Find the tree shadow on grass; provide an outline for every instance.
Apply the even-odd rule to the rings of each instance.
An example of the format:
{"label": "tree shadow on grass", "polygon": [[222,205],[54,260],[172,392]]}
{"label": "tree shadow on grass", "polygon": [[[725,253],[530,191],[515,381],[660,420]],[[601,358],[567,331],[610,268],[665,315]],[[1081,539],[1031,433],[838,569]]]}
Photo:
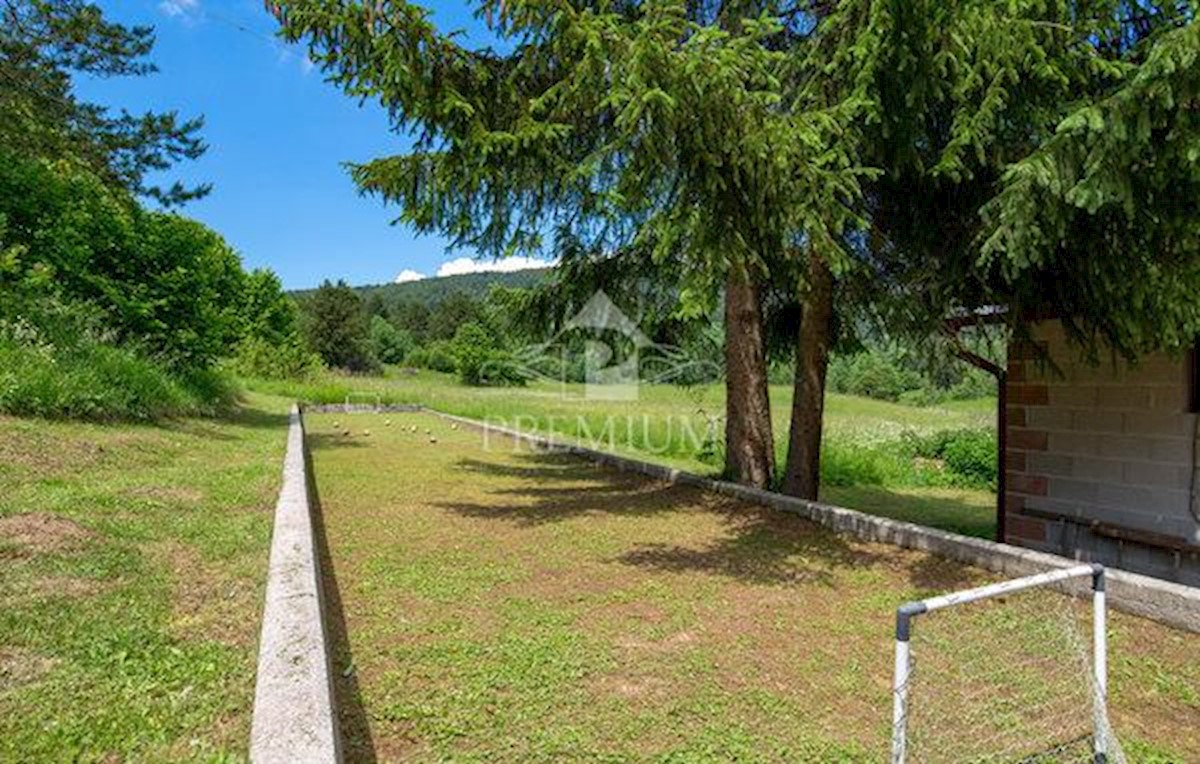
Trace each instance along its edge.
{"label": "tree shadow on grass", "polygon": [[[522,454],[518,465],[462,460],[455,467],[480,475],[524,478],[530,484],[516,488],[499,488],[490,492],[497,502],[443,503],[440,508],[463,516],[506,523],[520,527],[533,527],[587,516],[600,515],[631,518],[676,513],[681,524],[689,522],[688,514],[699,511],[718,515],[725,532],[699,547],[643,541],[611,560],[632,567],[675,573],[699,572],[756,583],[774,584],[803,581],[832,581],[833,569],[871,565],[878,560],[878,555],[811,522],[764,507],[710,493],[695,487],[669,484],[634,473],[624,472],[558,454]],[[572,481],[577,485],[543,485],[547,481]]]}
{"label": "tree shadow on grass", "polygon": [[931,554],[926,554],[908,566],[909,579],[913,586],[921,590],[939,594],[969,588],[980,584],[979,571],[964,564]]}
{"label": "tree shadow on grass", "polygon": [[314,534],[321,573],[321,590],[324,614],[330,642],[328,658],[334,678],[335,703],[344,761],[374,764],[377,760],[368,717],[363,704],[356,672],[343,670],[354,665],[337,577],[332,562],[316,476],[306,442],[304,457],[310,481],[309,496]]}
{"label": "tree shadow on grass", "polygon": [[361,440],[352,436],[345,436],[339,433],[315,433],[305,432],[306,443],[311,450],[329,450],[339,448],[362,448],[368,445]]}
{"label": "tree shadow on grass", "polygon": [[701,572],[758,584],[812,583],[834,584],[836,570],[871,566],[880,562],[881,555],[804,519],[785,515],[775,510],[724,498],[718,506],[710,507],[709,511],[721,514],[727,533],[699,548],[677,545],[645,543],[615,558],[622,563],[641,568],[676,573]]}
{"label": "tree shadow on grass", "polygon": [[246,406],[236,406],[230,410],[212,418],[186,418],[164,419],[155,423],[156,428],[169,432],[185,435],[202,437],[209,440],[226,441],[244,440],[245,436],[229,429],[228,425],[256,429],[267,429],[285,432],[290,420],[287,413],[274,413]]}
{"label": "tree shadow on grass", "polygon": [[525,465],[492,462],[476,459],[460,459],[453,465],[455,470],[470,472],[491,477],[498,477],[545,481],[551,480],[566,481],[576,481],[595,480],[599,474],[598,465],[584,460],[577,456],[552,452],[523,452],[516,452],[520,457],[532,463]]}
{"label": "tree shadow on grass", "polygon": [[[528,484],[515,488],[493,488],[488,494],[498,498],[498,502],[459,502],[439,504],[441,508],[469,517],[502,521],[519,526],[534,526],[565,521],[584,515],[619,513],[628,516],[648,515],[678,509],[678,501],[663,495],[679,490],[677,486],[654,482],[642,476],[607,469],[573,456],[558,454],[526,453],[518,456],[525,464],[496,463],[472,459],[459,460],[453,468],[492,478],[518,478]],[[573,483],[565,486],[543,484],[551,481]]]}

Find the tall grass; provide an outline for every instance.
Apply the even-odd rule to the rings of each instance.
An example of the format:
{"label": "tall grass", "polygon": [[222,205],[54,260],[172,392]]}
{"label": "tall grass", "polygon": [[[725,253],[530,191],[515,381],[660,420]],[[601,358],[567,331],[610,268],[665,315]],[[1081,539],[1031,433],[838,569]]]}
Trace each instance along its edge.
{"label": "tall grass", "polygon": [[0,337],[0,411],[17,415],[100,420],[150,420],[163,417],[213,414],[228,407],[235,397],[235,386],[228,376],[211,370],[176,373],[131,349],[83,339],[67,347],[35,344],[8,337]]}

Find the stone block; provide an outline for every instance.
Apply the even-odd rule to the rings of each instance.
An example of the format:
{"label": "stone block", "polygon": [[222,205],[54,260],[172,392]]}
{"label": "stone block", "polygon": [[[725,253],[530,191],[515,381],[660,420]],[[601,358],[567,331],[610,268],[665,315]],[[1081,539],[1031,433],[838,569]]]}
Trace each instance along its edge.
{"label": "stone block", "polygon": [[1026,472],[1036,475],[1071,477],[1076,477],[1073,470],[1073,457],[1048,451],[1046,452],[1029,452],[1026,459]]}
{"label": "stone block", "polygon": [[1195,415],[1162,411],[1140,411],[1138,412],[1126,412],[1121,415],[1123,422],[1123,431],[1130,434],[1160,435],[1176,437],[1190,437],[1194,431],[1195,425]]}
{"label": "stone block", "polygon": [[1026,425],[1032,428],[1050,430],[1068,430],[1072,428],[1072,412],[1068,409],[1050,406],[1029,407],[1026,417]]}
{"label": "stone block", "polygon": [[1053,453],[1073,455],[1096,455],[1099,451],[1099,437],[1088,433],[1066,432],[1051,432],[1048,439],[1048,450]]}
{"label": "stone block", "polygon": [[1040,475],[1031,475],[1009,472],[1006,476],[1006,488],[1008,492],[1033,496],[1045,496],[1047,492],[1047,478]]}
{"label": "stone block", "polygon": [[1048,482],[1048,489],[1047,494],[1050,498],[1065,501],[1084,503],[1090,503],[1095,502],[1097,494],[1097,483],[1067,478],[1051,477]]}
{"label": "stone block", "polygon": [[1049,386],[1049,401],[1051,406],[1063,407],[1093,408],[1097,405],[1098,397],[1098,388],[1093,385],[1078,385],[1057,384]]}
{"label": "stone block", "polygon": [[1151,440],[1149,460],[1161,463],[1188,465],[1192,463],[1193,455],[1193,446],[1190,438],[1171,438],[1161,437]]}
{"label": "stone block", "polygon": [[1124,463],[1118,460],[1096,458],[1092,457],[1076,457],[1073,461],[1073,472],[1071,477],[1082,480],[1095,481],[1118,481],[1122,479]]}
{"label": "stone block", "polygon": [[1010,448],[1026,450],[1046,450],[1048,443],[1048,433],[1041,430],[1033,430],[1017,428],[1011,428],[1008,434],[1008,444]]}
{"label": "stone block", "polygon": [[1146,386],[1120,385],[1122,386],[1105,386],[1097,388],[1097,405],[1101,408],[1131,410],[1149,409],[1151,404],[1151,389]]}
{"label": "stone block", "polygon": [[1098,452],[1100,456],[1125,460],[1147,460],[1151,459],[1152,440],[1144,437],[1117,435],[1103,435],[1098,437]]}
{"label": "stone block", "polygon": [[1123,465],[1123,482],[1129,485],[1153,486],[1170,489],[1186,489],[1190,487],[1191,472],[1189,468],[1175,464],[1156,462],[1128,462]]}

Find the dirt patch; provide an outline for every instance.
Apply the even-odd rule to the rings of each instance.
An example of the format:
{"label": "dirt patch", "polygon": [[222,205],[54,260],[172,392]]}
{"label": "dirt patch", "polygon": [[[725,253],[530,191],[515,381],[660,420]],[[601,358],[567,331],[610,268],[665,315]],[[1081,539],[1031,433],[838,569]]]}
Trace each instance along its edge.
{"label": "dirt patch", "polygon": [[5,586],[0,598],[0,607],[22,607],[39,600],[56,597],[60,598],[77,599],[93,596],[102,592],[110,587],[107,583],[92,579],[63,576],[46,576],[16,583],[10,586]]}
{"label": "dirt patch", "polygon": [[693,631],[685,630],[664,637],[660,639],[647,639],[630,636],[618,638],[615,643],[622,648],[637,651],[662,652],[671,652],[683,649],[697,642],[697,636]]}
{"label": "dirt patch", "polygon": [[230,576],[223,572],[220,565],[205,560],[192,547],[179,543],[167,543],[155,546],[152,553],[163,559],[172,571],[171,630],[181,638],[211,640],[234,646],[253,645],[258,633],[257,623],[244,617],[246,612],[257,612],[260,594],[257,588],[249,582]]}
{"label": "dirt patch", "polygon": [[203,500],[205,496],[203,492],[195,488],[181,487],[151,486],[140,486],[126,491],[127,495],[133,498],[150,500],[170,504],[196,504]]}
{"label": "dirt patch", "polygon": [[50,672],[59,663],[56,659],[16,647],[0,646],[0,692],[37,681]]}
{"label": "dirt patch", "polygon": [[603,695],[614,695],[623,699],[636,700],[660,700],[671,692],[672,688],[668,682],[658,677],[651,676],[610,675],[601,677],[593,683],[593,691]]}
{"label": "dirt patch", "polygon": [[57,515],[41,512],[34,512],[0,518],[0,548],[8,550],[10,555],[21,556],[29,554],[67,551],[78,548],[96,534],[73,521]]}
{"label": "dirt patch", "polygon": [[[0,439],[0,465],[37,476],[46,476],[58,473],[73,471],[93,465],[102,459],[107,451],[104,445],[85,440],[71,440],[58,437],[33,429],[22,422],[18,422],[16,431],[6,433],[6,437]],[[1,426],[18,420],[0,419]]]}

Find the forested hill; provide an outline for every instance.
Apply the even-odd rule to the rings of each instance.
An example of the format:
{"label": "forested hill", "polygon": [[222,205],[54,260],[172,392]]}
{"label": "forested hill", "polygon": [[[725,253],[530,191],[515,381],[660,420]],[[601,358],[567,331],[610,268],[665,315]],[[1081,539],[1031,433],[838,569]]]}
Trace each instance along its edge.
{"label": "forested hill", "polygon": [[[530,269],[512,272],[488,272],[429,278],[410,282],[360,286],[354,289],[365,299],[377,292],[386,304],[394,304],[400,302],[416,302],[431,306],[438,303],[451,294],[461,293],[478,300],[484,298],[493,284],[516,288],[533,286],[539,282],[549,273],[551,269]],[[303,298],[316,290],[298,290],[291,293],[298,298]]]}

